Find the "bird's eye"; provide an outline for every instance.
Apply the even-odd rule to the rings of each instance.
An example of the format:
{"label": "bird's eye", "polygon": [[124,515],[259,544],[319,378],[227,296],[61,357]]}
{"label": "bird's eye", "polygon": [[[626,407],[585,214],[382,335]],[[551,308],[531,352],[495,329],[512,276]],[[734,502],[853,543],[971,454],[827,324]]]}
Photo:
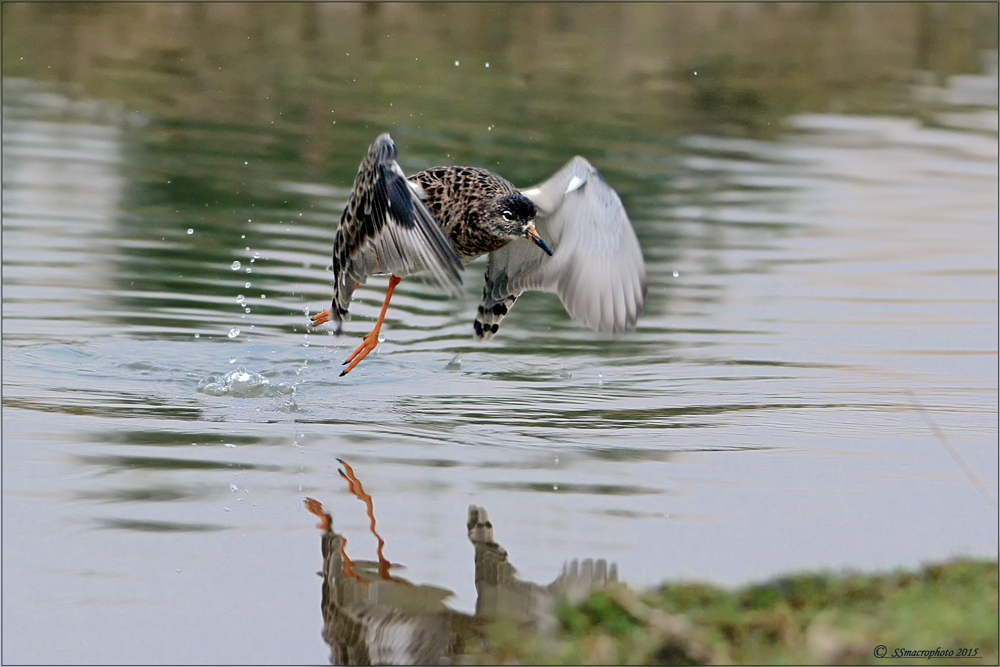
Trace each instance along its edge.
{"label": "bird's eye", "polygon": [[502,213],[503,218],[507,221],[512,221],[514,218],[513,214],[508,210],[504,210]]}

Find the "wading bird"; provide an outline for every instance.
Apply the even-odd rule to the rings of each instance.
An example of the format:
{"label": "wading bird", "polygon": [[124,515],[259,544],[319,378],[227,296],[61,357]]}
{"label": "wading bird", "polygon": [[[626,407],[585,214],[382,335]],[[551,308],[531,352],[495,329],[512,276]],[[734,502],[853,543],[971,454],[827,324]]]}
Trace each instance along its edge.
{"label": "wading bird", "polygon": [[463,265],[489,253],[482,299],[474,324],[476,339],[489,340],[498,330],[500,322],[524,291],[539,290],[557,293],[571,317],[595,330],[617,334],[632,329],[643,311],[646,294],[645,269],[639,243],[618,195],[586,159],[576,156],[542,185],[520,190],[498,174],[480,168],[459,166],[435,167],[407,177],[396,161],[397,148],[388,134],[382,134],[372,143],[358,173],[334,239],[332,263],[333,295],[331,308],[312,317],[314,327],[333,320],[340,333],[354,290],[371,275],[390,275],[388,290],[376,325],[344,363],[344,376],[358,365],[375,347],[394,290],[402,278],[425,270],[450,293],[458,295]]}

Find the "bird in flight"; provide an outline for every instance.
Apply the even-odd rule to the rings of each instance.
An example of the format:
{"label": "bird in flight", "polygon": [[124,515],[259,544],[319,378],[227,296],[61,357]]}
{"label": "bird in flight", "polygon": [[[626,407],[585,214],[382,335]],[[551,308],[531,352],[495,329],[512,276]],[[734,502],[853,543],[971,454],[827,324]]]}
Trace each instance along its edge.
{"label": "bird in flight", "polygon": [[330,308],[310,318],[314,327],[333,321],[340,333],[355,289],[373,275],[390,275],[389,287],[376,325],[346,361],[341,377],[351,371],[377,346],[379,333],[395,288],[404,277],[426,271],[452,295],[460,294],[462,266],[485,254],[489,254],[482,299],[473,326],[477,340],[490,340],[523,291],[538,290],[557,293],[570,316],[594,330],[617,334],[633,329],[643,311],[647,291],[644,262],[638,241],[619,196],[587,160],[577,155],[543,184],[520,190],[501,176],[481,168],[461,166],[435,167],[406,177],[396,160],[397,149],[389,134],[382,134],[372,143],[360,167],[334,239],[332,263],[333,296]]}

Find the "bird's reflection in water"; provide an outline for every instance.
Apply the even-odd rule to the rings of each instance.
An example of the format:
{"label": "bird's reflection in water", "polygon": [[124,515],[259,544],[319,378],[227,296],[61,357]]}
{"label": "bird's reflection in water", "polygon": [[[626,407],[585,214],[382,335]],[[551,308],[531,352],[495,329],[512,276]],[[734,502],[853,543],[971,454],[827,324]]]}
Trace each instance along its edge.
{"label": "bird's reflection in water", "polygon": [[429,585],[415,585],[390,573],[392,565],[383,555],[384,541],[377,531],[372,498],[365,490],[349,464],[338,459],[344,468],[339,471],[352,493],[366,504],[371,531],[378,541],[377,562],[353,560],[346,554],[347,538],[333,530],[332,517],[317,500],[306,498],[306,509],[321,518],[323,566],[322,608],[324,624],[323,638],[331,646],[331,664],[435,664],[461,662],[471,642],[483,641],[486,621],[504,618],[539,632],[555,625],[554,607],[560,599],[579,600],[592,591],[617,582],[617,568],[602,560],[567,563],[557,580],[545,586],[519,580],[504,548],[495,541],[493,528],[485,509],[474,505],[469,507],[467,530],[475,552],[475,580],[478,597],[474,616],[454,611],[443,603],[453,592]]}

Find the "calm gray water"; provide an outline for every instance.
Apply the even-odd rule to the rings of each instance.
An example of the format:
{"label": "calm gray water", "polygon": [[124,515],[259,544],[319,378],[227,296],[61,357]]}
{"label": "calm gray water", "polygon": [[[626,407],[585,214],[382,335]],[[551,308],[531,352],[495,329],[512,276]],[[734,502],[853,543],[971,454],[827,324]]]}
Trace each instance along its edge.
{"label": "calm gray water", "polygon": [[[806,568],[893,568],[961,555],[997,557],[998,124],[996,53],[959,76],[911,72],[914,84],[881,91],[895,106],[876,113],[829,103],[785,113],[779,88],[755,87],[764,111],[731,92],[740,65],[649,75],[647,64],[661,56],[640,15],[631,18],[637,42],[611,45],[650,78],[609,89],[585,58],[563,60],[601,19],[574,8],[552,42],[529,56],[547,64],[534,79],[518,50],[457,43],[424,79],[402,61],[434,58],[434,44],[406,45],[405,8],[365,20],[390,34],[354,55],[320,39],[324,77],[289,83],[266,68],[211,78],[237,60],[176,43],[195,23],[226,18],[149,10],[147,29],[174,36],[149,52],[110,40],[127,9],[68,17],[14,13],[5,4],[3,110],[3,658],[5,662],[323,662],[328,654],[320,636],[319,532],[302,499],[315,496],[330,510],[355,559],[376,557],[366,515],[337,473],[337,457],[350,462],[373,499],[387,558],[406,567],[404,577],[453,590],[452,607],[471,612],[475,604],[472,551],[464,527],[468,504],[484,505],[523,579],[550,582],[568,558],[601,557],[618,563],[621,578],[638,588],[686,578],[730,585]],[[377,315],[387,281],[378,278],[358,290],[344,337],[308,328],[306,315],[329,305],[329,246],[354,173],[369,141],[384,130],[394,134],[406,172],[455,161],[498,169],[522,187],[540,182],[577,152],[590,159],[621,194],[642,244],[649,275],[648,309],[636,332],[622,338],[601,337],[572,323],[554,296],[535,293],[521,299],[492,343],[474,344],[471,333],[484,263],[465,271],[465,298],[449,301],[423,280],[404,280],[391,304],[381,347],[345,379],[339,367]],[[287,76],[295,67],[277,56],[282,26],[263,22],[243,36],[268,40],[274,68]],[[723,98],[721,117],[682,101]],[[56,49],[58,30],[89,38]],[[225,379],[240,368],[256,389]],[[218,30],[234,41],[242,22]],[[316,21],[333,35],[336,15]]]}

